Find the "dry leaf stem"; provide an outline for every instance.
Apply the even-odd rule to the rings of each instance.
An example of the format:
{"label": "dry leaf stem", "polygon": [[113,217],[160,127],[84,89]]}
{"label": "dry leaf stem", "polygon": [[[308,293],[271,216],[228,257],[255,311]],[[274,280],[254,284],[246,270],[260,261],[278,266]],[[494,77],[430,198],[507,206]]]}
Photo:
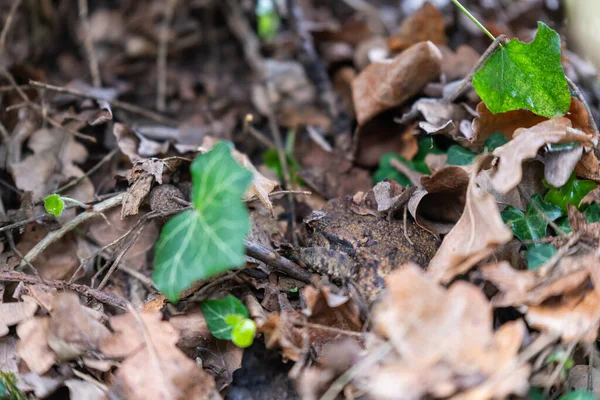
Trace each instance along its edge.
{"label": "dry leaf stem", "polygon": [[54,288],[61,290],[68,289],[80,293],[80,294],[94,299],[102,303],[107,304],[120,309],[126,309],[126,303],[122,300],[111,294],[99,291],[91,288],[85,285],[70,283],[60,280],[43,280],[37,276],[16,272],[0,272],[0,281],[9,282],[22,282],[28,284],[39,284]]}
{"label": "dry leaf stem", "polygon": [[82,213],[70,221],[61,226],[58,230],[50,232],[27,253],[17,268],[20,271],[26,264],[34,261],[46,248],[82,223],[92,218],[97,216],[111,208],[115,207],[121,204],[125,193],[121,193],[94,205],[91,210]]}
{"label": "dry leaf stem", "polygon": [[66,93],[78,97],[92,99],[96,101],[105,101],[113,107],[121,109],[153,120],[157,122],[173,125],[177,125],[178,122],[170,119],[161,115],[133,104],[117,100],[109,99],[99,96],[82,92],[78,90],[59,86],[53,85],[38,81],[30,80],[29,85],[36,87],[54,91],[61,93]]}
{"label": "dry leaf stem", "polygon": [[[267,85],[267,75],[265,71],[264,61],[260,52],[260,41],[246,20],[238,0],[227,0],[222,3],[223,11],[225,16],[230,30],[242,45],[245,57],[249,65],[259,77],[264,92],[266,96],[268,125],[276,147],[278,158],[282,168],[283,176],[286,189],[290,190],[293,189],[291,182],[291,175],[280,132],[273,108],[271,99]],[[298,241],[296,225],[296,219],[295,200],[292,194],[287,195],[289,209],[291,214],[290,220],[293,242],[294,246],[298,247]]]}
{"label": "dry leaf stem", "polygon": [[88,17],[88,7],[87,0],[78,0],[79,18],[83,31],[83,40],[88,60],[90,71],[92,78],[93,86],[97,87],[101,87],[102,84],[98,61],[95,51],[94,46],[90,32],[90,25]]}
{"label": "dry leaf stem", "polygon": [[14,0],[10,10],[6,19],[1,33],[0,34],[0,55],[3,55],[4,51],[5,42],[9,32],[12,25],[13,20],[17,10],[21,4],[23,0]]}
{"label": "dry leaf stem", "polygon": [[177,1],[178,0],[168,0],[165,5],[165,9],[163,25],[160,31],[159,42],[157,54],[157,69],[158,73],[156,106],[158,111],[164,112],[166,107],[167,75],[167,61],[169,37],[169,30],[173,17],[174,11]]}
{"label": "dry leaf stem", "polygon": [[96,143],[96,138],[79,132],[64,126],[54,119],[48,115],[44,109],[38,104],[31,101],[27,95],[19,86],[10,72],[6,69],[3,66],[0,71],[6,78],[16,91],[18,95],[22,98],[25,104],[42,118],[56,128],[64,130],[72,135],[91,142]]}

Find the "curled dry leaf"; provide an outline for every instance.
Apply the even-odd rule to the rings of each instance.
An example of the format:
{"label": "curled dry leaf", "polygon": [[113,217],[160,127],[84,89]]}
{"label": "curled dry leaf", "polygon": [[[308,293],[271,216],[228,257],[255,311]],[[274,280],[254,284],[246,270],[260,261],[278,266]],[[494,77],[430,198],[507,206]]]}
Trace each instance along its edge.
{"label": "curled dry leaf", "polygon": [[205,371],[212,374],[215,380],[217,390],[221,391],[231,383],[233,379],[233,373],[241,367],[242,359],[245,350],[236,346],[230,341],[216,339],[210,332],[200,306],[196,306],[188,310],[183,314],[172,317],[169,321],[172,325],[180,331],[180,336],[176,346],[184,351],[191,358],[197,357],[199,352],[202,360],[202,366]]}
{"label": "curled dry leaf", "polygon": [[591,137],[581,131],[573,129],[571,121],[567,118],[561,117],[556,117],[549,120],[541,122],[530,128],[520,128],[515,131],[513,135],[513,139],[506,144],[495,149],[493,153],[498,159],[497,169],[495,173],[491,178],[491,182],[493,187],[497,192],[506,193],[515,188],[521,180],[523,175],[522,162],[525,160],[534,158],[541,147],[547,144],[557,144],[571,142],[576,142],[585,145],[592,145]]}
{"label": "curled dry leaf", "polygon": [[[503,398],[511,394],[524,395],[528,388],[529,365],[518,366],[514,364],[526,331],[524,324],[518,320],[502,326],[497,332],[493,332],[492,307],[479,289],[469,283],[457,282],[447,290],[425,274],[415,264],[408,264],[386,278],[388,290],[374,310],[375,331],[390,341],[399,358],[391,357],[382,364],[366,373],[366,386],[372,396],[379,399],[446,397],[475,390],[485,394],[482,398]],[[502,373],[506,374],[498,385],[498,375]]]}
{"label": "curled dry leaf", "polygon": [[477,183],[475,177],[476,173],[473,173],[467,191],[464,211],[456,224],[444,239],[438,251],[429,264],[428,273],[438,281],[444,283],[451,281],[455,276],[465,273],[474,265],[489,255],[498,246],[509,242],[513,236],[511,230],[504,224],[494,197],[484,191]]}
{"label": "curled dry leaf", "polygon": [[17,351],[20,359],[24,361],[29,369],[39,375],[45,374],[57,361],[56,354],[52,351],[48,345],[48,337],[50,321],[50,317],[39,317],[24,321],[17,326],[17,334],[20,340],[17,346]]}
{"label": "curled dry leaf", "polygon": [[178,330],[168,322],[162,321],[162,314],[158,312],[141,312],[139,319],[130,313],[110,318],[110,324],[115,333],[102,344],[101,349],[105,356],[110,357],[125,358],[116,373],[113,389],[126,398],[134,400],[141,399],[174,400],[193,399],[210,399],[213,394],[215,384],[213,379],[200,368],[180,350],[176,346],[180,336]]}
{"label": "curled dry leaf", "polygon": [[38,307],[37,303],[31,297],[23,296],[23,302],[0,303],[0,337],[9,334],[9,327],[17,324],[33,316],[35,313]]}
{"label": "curled dry leaf", "polygon": [[472,140],[472,147],[478,150],[482,149],[485,142],[489,136],[496,132],[500,132],[509,140],[513,138],[513,134],[517,128],[529,128],[548,119],[534,114],[531,111],[523,109],[496,114],[491,113],[484,103],[480,102],[477,106],[476,111],[479,116],[472,121],[472,128],[474,136]]}
{"label": "curled dry leaf", "polygon": [[109,330],[100,322],[101,314],[87,307],[81,305],[77,294],[69,292],[56,293],[53,299],[51,317],[49,324],[48,341],[48,346],[56,353],[58,360],[72,360],[89,351],[97,351],[103,341],[107,339],[111,334]]}
{"label": "curled dry leaf", "polygon": [[[40,129],[32,134],[27,146],[34,152],[21,161],[10,165],[10,170],[16,186],[21,190],[32,191],[35,202],[50,194],[69,178],[78,178],[84,175],[83,171],[74,164],[84,162],[88,155],[86,148],[81,144],[67,131],[58,129]],[[94,188],[89,179],[85,177],[81,183],[66,194],[82,202],[88,202],[94,200]]]}
{"label": "curled dry leaf", "polygon": [[464,78],[473,68],[479,59],[480,55],[471,46],[463,44],[459,46],[455,51],[450,50],[447,46],[438,46],[443,55],[442,67],[442,71],[445,76],[447,81],[452,81]]}
{"label": "curled dry leaf", "polygon": [[432,4],[427,1],[419,10],[403,21],[399,29],[395,34],[388,38],[388,45],[389,49],[395,52],[400,52],[419,42],[430,41],[437,45],[445,45],[447,41],[445,30],[445,23],[443,14]]}
{"label": "curled dry leaf", "polygon": [[564,296],[555,302],[529,307],[525,315],[526,320],[530,326],[536,329],[551,331],[559,335],[564,342],[573,342],[582,341],[590,344],[595,342],[598,334],[598,330],[600,326],[600,294],[596,289],[581,293],[568,296]]}
{"label": "curled dry leaf", "polygon": [[430,42],[422,42],[412,46],[393,59],[390,63],[375,63],[370,65],[356,77],[352,84],[353,100],[359,126],[361,126],[380,113],[389,109],[400,105],[420,91],[428,83],[440,76],[442,55],[435,45]]}
{"label": "curled dry leaf", "polygon": [[467,189],[469,182],[469,176],[464,168],[455,166],[448,166],[435,172],[429,176],[423,176],[420,181],[423,189],[415,192],[408,202],[408,209],[418,225],[436,235],[448,233],[459,219],[465,206]]}
{"label": "curled dry leaf", "polygon": [[493,283],[500,291],[492,300],[492,304],[496,307],[503,307],[527,305],[538,305],[554,296],[562,296],[580,287],[590,277],[590,268],[600,268],[599,264],[594,255],[577,256],[565,257],[558,261],[557,265],[549,272],[546,266],[534,271],[528,270],[516,270],[506,261],[495,264],[486,265],[479,270],[483,278]]}
{"label": "curled dry leaf", "polygon": [[425,121],[419,122],[419,127],[429,134],[445,134],[454,139],[467,144],[466,138],[460,132],[459,128],[461,121],[468,119],[469,115],[467,111],[463,106],[455,104],[444,99],[427,98],[423,98],[416,101],[412,106],[412,110],[409,114],[419,113],[424,117]]}

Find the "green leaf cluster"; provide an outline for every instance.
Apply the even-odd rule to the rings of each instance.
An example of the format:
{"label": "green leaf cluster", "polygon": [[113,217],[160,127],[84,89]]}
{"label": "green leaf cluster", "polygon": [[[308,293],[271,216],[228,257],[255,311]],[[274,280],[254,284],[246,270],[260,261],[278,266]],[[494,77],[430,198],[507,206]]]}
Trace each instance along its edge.
{"label": "green leaf cluster", "polygon": [[243,265],[245,261],[245,249],[244,240],[250,226],[249,214],[241,198],[252,179],[252,173],[238,164],[231,155],[230,148],[226,142],[219,142],[211,151],[196,158],[191,165],[193,209],[180,213],[165,224],[155,247],[155,266],[153,274],[153,280],[168,299],[173,302],[179,301],[180,294],[195,281],[208,278],[223,272]]}
{"label": "green leaf cluster", "polygon": [[581,201],[589,192],[597,187],[596,183],[590,180],[577,180],[575,174],[572,174],[566,184],[559,188],[552,187],[545,196],[545,200],[560,207],[565,213],[567,210],[567,205],[570,204],[579,208]]}
{"label": "green leaf cluster", "polygon": [[201,306],[207,325],[213,336],[219,339],[230,340],[237,346],[242,348],[249,347],[253,342],[256,331],[256,324],[249,317],[248,310],[242,302],[232,295],[229,295],[221,299],[204,301]]}
{"label": "green leaf cluster", "polygon": [[559,34],[543,23],[538,21],[538,30],[534,41],[530,43],[523,43],[516,39],[511,40],[498,48],[475,74],[472,82],[476,91],[491,112],[495,114],[520,109],[527,109],[538,115],[549,118],[566,115],[571,103],[571,96],[566,78],[561,63],[561,42]]}
{"label": "green leaf cluster", "polygon": [[[547,202],[543,200],[541,194],[535,194],[530,200],[525,212],[513,206],[509,206],[504,209],[501,214],[504,222],[509,225],[514,235],[522,241],[529,241],[541,239],[546,236],[548,225],[548,221],[555,221],[563,215],[562,209],[555,205]],[[533,244],[528,246],[527,260],[529,269],[535,269],[541,265],[549,258],[556,253],[556,249],[552,246],[548,244]]]}

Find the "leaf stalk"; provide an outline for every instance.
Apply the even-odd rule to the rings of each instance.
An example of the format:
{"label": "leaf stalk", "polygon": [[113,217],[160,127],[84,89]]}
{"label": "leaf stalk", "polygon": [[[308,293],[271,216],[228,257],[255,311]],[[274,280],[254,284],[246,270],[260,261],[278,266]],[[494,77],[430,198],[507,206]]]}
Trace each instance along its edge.
{"label": "leaf stalk", "polygon": [[494,41],[496,40],[495,36],[484,27],[464,6],[457,0],[452,0],[453,3],[470,19],[492,40]]}

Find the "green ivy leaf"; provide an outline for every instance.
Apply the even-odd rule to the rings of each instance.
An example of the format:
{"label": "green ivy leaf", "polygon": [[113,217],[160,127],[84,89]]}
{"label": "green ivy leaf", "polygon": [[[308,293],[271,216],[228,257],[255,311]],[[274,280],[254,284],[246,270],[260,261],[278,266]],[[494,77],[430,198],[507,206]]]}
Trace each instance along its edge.
{"label": "green ivy leaf", "polygon": [[252,179],[252,173],[238,164],[231,156],[229,146],[224,142],[219,142],[210,152],[198,156],[191,165],[192,184],[192,202],[194,209],[183,212],[168,221],[162,229],[160,237],[155,247],[155,266],[153,274],[154,281],[163,294],[172,302],[178,301],[180,294],[195,281],[205,279],[244,264],[245,260],[245,249],[244,240],[250,226],[248,211],[242,201],[242,196]]}
{"label": "green ivy leaf", "polygon": [[[596,203],[592,203],[583,210],[583,213],[586,218],[586,223],[591,223],[600,222],[600,206]],[[567,233],[571,233],[572,229],[569,223],[568,217],[564,217],[557,221],[557,225],[561,228],[563,232]]]}
{"label": "green ivy leaf", "polygon": [[528,247],[527,256],[526,254],[527,268],[530,270],[534,270],[538,268],[542,265],[546,263],[549,259],[557,253],[557,249],[553,246],[549,244],[544,243],[533,245]]}
{"label": "green ivy leaf", "polygon": [[393,158],[401,162],[413,170],[426,174],[431,174],[431,172],[424,160],[427,154],[443,154],[443,151],[438,148],[432,138],[426,137],[418,141],[418,152],[411,161],[395,153],[385,153],[380,160],[378,168],[374,175],[374,185],[386,179],[393,179],[403,186],[413,186],[407,176],[403,174],[390,165],[390,160]]}
{"label": "green ivy leaf", "polygon": [[236,325],[233,329],[231,335],[231,339],[233,343],[237,346],[241,348],[245,348],[251,346],[253,342],[257,329],[256,324],[253,320],[246,318]]}
{"label": "green ivy leaf", "polygon": [[65,203],[59,194],[53,194],[44,198],[44,205],[46,213],[52,214],[55,218],[61,215],[65,207]]}
{"label": "green ivy leaf", "polygon": [[594,393],[582,390],[577,390],[563,395],[558,399],[560,400],[598,400],[598,398]]}
{"label": "green ivy leaf", "polygon": [[453,145],[448,148],[447,155],[447,164],[450,165],[461,166],[471,165],[477,156],[477,154],[459,145]]}
{"label": "green ivy leaf", "polygon": [[516,207],[509,206],[504,209],[501,214],[504,221],[511,229],[517,238],[522,241],[539,239],[546,236],[546,233],[548,224],[547,220],[554,221],[562,216],[563,213],[560,207],[544,201],[539,193],[531,197],[525,213]]}
{"label": "green ivy leaf", "polygon": [[490,152],[490,153],[494,151],[497,147],[501,147],[509,141],[504,135],[502,132],[496,132],[494,133],[488,137],[484,143],[484,151]]}
{"label": "green ivy leaf", "polygon": [[550,118],[564,115],[569,110],[571,102],[571,96],[561,63],[561,42],[559,34],[543,23],[538,21],[538,30],[534,41],[530,43],[524,43],[514,38],[495,51],[475,74],[472,82],[476,91],[491,112],[495,114],[520,109],[527,109],[538,115]]}
{"label": "green ivy leaf", "polygon": [[538,388],[531,388],[529,391],[527,398],[529,400],[546,400],[543,394],[542,390],[541,390]]}
{"label": "green ivy leaf", "polygon": [[579,207],[581,201],[586,194],[598,186],[591,180],[577,180],[574,173],[569,179],[566,184],[559,188],[551,188],[545,197],[545,200],[560,207],[563,211],[567,211],[567,205],[570,204],[574,205],[575,207]]}
{"label": "green ivy leaf", "polygon": [[238,299],[232,295],[228,295],[222,299],[212,300],[207,300],[202,302],[201,306],[207,325],[213,336],[219,339],[231,340],[234,327],[228,321],[228,315],[241,316],[244,320],[249,317],[248,311],[244,304]]}

